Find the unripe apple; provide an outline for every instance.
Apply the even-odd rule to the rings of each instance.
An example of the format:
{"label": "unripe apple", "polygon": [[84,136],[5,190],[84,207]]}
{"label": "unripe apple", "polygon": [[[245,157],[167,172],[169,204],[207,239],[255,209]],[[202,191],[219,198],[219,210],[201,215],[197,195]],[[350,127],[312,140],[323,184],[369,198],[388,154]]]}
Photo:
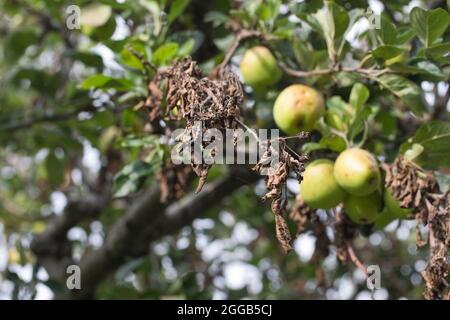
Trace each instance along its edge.
{"label": "unripe apple", "polygon": [[372,192],[374,193],[364,196],[348,195],[344,201],[344,209],[347,214],[353,222],[360,224],[366,224],[374,222],[380,214],[381,210],[382,203],[380,194],[377,192]]}
{"label": "unripe apple", "polygon": [[381,174],[375,157],[370,153],[362,149],[356,148],[352,148],[344,151],[340,154],[336,160],[334,168],[334,175],[337,182],[344,190],[353,195],[360,196],[371,194],[379,188],[381,180]]}
{"label": "unripe apple", "polygon": [[412,209],[408,208],[403,208],[400,206],[400,202],[396,199],[392,193],[392,191],[390,188],[386,188],[384,194],[384,202],[385,206],[396,218],[403,219],[407,218],[413,211]]}
{"label": "unripe apple", "polygon": [[374,224],[373,228],[376,230],[381,230],[383,229],[389,224],[397,218],[385,207],[383,211],[379,214],[374,223]]}
{"label": "unripe apple", "polygon": [[294,84],[286,88],[280,93],[275,102],[273,112],[274,120],[279,128],[289,135],[296,135],[302,131],[309,132],[313,130],[316,123],[324,114],[325,110],[323,98],[319,92],[307,86],[298,84]]}
{"label": "unripe apple", "polygon": [[333,169],[334,165],[332,161],[325,159],[319,159],[310,163],[306,168],[303,174],[303,179],[300,185],[300,193],[305,203],[313,208],[329,209],[334,207],[344,200],[345,196],[345,192],[337,183],[333,174]]}
{"label": "unripe apple", "polygon": [[244,82],[257,90],[262,90],[265,88],[273,86],[281,79],[282,73],[281,69],[278,66],[275,58],[270,51],[270,50],[262,46],[257,46],[250,49],[246,50],[240,64],[240,71],[244,79]]}

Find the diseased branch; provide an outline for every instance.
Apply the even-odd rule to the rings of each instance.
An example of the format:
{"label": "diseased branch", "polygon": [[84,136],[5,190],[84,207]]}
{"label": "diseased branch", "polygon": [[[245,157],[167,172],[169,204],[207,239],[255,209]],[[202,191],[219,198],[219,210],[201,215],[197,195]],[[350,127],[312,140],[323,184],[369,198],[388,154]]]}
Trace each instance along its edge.
{"label": "diseased branch", "polygon": [[209,209],[219,204],[224,199],[243,185],[243,180],[249,183],[254,182],[260,177],[246,168],[233,168],[226,176],[205,186],[201,193],[197,194],[191,193],[180,200],[170,205],[159,203],[159,191],[156,187],[136,200],[134,205],[128,209],[124,216],[112,226],[103,246],[97,250],[87,252],[80,261],[82,276],[81,290],[72,293],[72,297],[85,299],[94,297],[96,287],[109,275],[127,260],[145,255],[149,250],[151,242],[178,231],[184,226],[189,225],[195,218],[200,217]]}

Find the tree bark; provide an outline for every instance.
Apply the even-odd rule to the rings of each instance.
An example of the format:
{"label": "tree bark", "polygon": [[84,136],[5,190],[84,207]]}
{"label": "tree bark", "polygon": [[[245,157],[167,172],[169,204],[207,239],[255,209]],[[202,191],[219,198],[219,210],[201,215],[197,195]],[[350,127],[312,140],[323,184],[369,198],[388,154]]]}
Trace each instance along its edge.
{"label": "tree bark", "polygon": [[[159,199],[159,188],[155,186],[137,199],[125,212],[124,216],[113,224],[105,239],[103,246],[96,250],[86,251],[79,263],[81,271],[81,290],[66,291],[69,298],[78,299],[94,299],[96,288],[112,273],[124,263],[132,259],[143,256],[149,252],[151,243],[167,235],[174,234],[195,219],[204,215],[210,208],[219,205],[221,201],[243,186],[245,181],[250,184],[256,182],[259,176],[245,167],[232,167],[226,175],[211,183],[207,184],[199,194],[190,193],[178,201],[171,204],[162,204]],[[69,229],[81,222],[82,219],[98,214],[99,209],[107,207],[99,203],[89,202],[83,202],[83,204],[67,206],[62,216],[57,216],[44,233],[33,240],[32,250],[38,256],[39,262],[47,271],[51,279],[65,287],[66,276],[66,269],[69,264],[75,264],[71,258],[70,253],[71,248],[66,236]]]}

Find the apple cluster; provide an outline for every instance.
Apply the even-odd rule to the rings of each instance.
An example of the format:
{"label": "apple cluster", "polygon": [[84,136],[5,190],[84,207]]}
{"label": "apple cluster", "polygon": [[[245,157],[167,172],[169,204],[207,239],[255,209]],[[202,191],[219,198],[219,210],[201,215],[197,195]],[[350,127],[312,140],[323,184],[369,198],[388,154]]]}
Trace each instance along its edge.
{"label": "apple cluster", "polygon": [[306,204],[315,209],[331,209],[342,202],[346,213],[352,221],[358,224],[374,224],[375,229],[381,229],[395,219],[404,219],[411,213],[411,209],[401,207],[399,202],[394,198],[390,189],[383,190],[382,181],[382,175],[375,157],[367,151],[359,148],[351,148],[342,152],[334,162],[324,159],[315,160],[306,167],[300,187],[300,193]]}
{"label": "apple cluster", "polygon": [[[336,160],[320,159],[310,162],[303,174],[303,179],[300,185],[300,194],[306,204],[315,209],[331,209],[342,203],[345,212],[354,223],[361,224],[374,224],[375,229],[381,229],[395,219],[404,219],[411,213],[412,209],[402,208],[389,189],[383,190],[382,175],[376,158],[369,152],[360,148],[349,148],[340,153]],[[276,100],[273,109],[273,118],[278,127],[285,133],[291,136],[296,135],[303,131],[308,132],[313,130],[318,120],[324,116],[325,112],[324,100],[319,92],[312,88],[301,84],[293,84],[281,91]],[[282,73],[274,56],[266,47],[259,46],[246,50],[240,64],[240,70],[246,84],[250,85],[255,92],[263,92],[275,84],[280,80]]]}

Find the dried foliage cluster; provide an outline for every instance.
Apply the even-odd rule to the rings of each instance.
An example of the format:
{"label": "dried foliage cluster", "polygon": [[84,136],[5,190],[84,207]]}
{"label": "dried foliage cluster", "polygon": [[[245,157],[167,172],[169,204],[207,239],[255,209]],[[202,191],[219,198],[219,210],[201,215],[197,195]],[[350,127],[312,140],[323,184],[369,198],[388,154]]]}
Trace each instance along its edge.
{"label": "dried foliage cluster", "polygon": [[296,224],[297,228],[296,237],[297,237],[310,228],[316,238],[315,243],[315,249],[310,261],[316,267],[316,278],[318,286],[326,287],[326,282],[325,271],[322,266],[322,261],[329,255],[330,251],[329,246],[330,248],[331,241],[327,233],[327,227],[326,223],[320,219],[315,209],[313,209],[304,203],[303,199],[299,196],[297,196],[294,204],[289,214],[289,218]]}
{"label": "dried foliage cluster", "polygon": [[422,273],[425,283],[426,288],[424,293],[425,299],[450,299],[450,287],[448,283],[449,268],[448,265],[448,248],[450,244],[450,201],[449,197],[450,189],[444,193],[441,192],[439,185],[432,173],[423,170],[402,157],[398,157],[390,166],[385,166],[386,176],[385,183],[385,187],[391,189],[394,196],[400,203],[402,208],[409,208],[413,209],[413,216],[420,223],[428,227],[428,239],[425,241],[421,235],[418,225],[417,234],[417,246],[422,247],[428,243],[429,247],[429,260],[426,268]]}
{"label": "dried foliage cluster", "polygon": [[412,208],[415,216],[425,224],[428,220],[430,213],[431,215],[434,211],[433,203],[440,192],[438,183],[432,174],[424,171],[409,161],[400,156],[390,165],[385,165],[384,167],[386,175],[385,180],[385,187],[390,189],[392,191],[393,195],[400,203],[401,207],[406,208]]}
{"label": "dried foliage cluster", "polygon": [[356,225],[338,208],[333,224],[334,228],[334,243],[330,239],[327,233],[328,220],[326,221],[321,220],[315,209],[308,206],[303,200],[301,196],[297,196],[294,204],[289,214],[290,219],[297,225],[297,232],[296,237],[310,229],[316,239],[315,242],[315,249],[310,262],[314,264],[316,268],[316,279],[319,286],[326,287],[325,273],[322,266],[322,261],[330,254],[330,245],[335,244],[337,256],[342,263],[346,263],[349,259],[349,243],[351,243],[356,233]]}
{"label": "dried foliage cluster", "polygon": [[353,240],[356,234],[357,228],[356,224],[351,221],[348,216],[344,214],[343,210],[339,210],[336,215],[335,232],[335,237],[336,253],[339,260],[343,263],[348,262],[349,258],[349,245]]}
{"label": "dried foliage cluster", "polygon": [[[422,273],[425,283],[424,298],[429,299],[450,299],[450,287],[448,281],[449,272],[448,249],[450,245],[450,188],[447,192],[442,193],[436,180],[432,173],[426,171],[399,156],[391,165],[384,164],[383,167],[386,173],[385,180],[385,188],[389,188],[402,207],[412,209],[411,219],[415,218],[421,224],[427,226],[428,230],[427,240],[423,240],[418,228],[417,246],[422,247],[429,243],[429,260],[426,268]],[[323,271],[317,262],[324,258],[328,255],[331,242],[327,237],[325,225],[317,216],[316,211],[304,203],[300,196],[298,196],[289,216],[297,225],[297,235],[310,229],[316,237],[316,250],[311,261],[316,263],[317,269],[316,277],[319,284],[324,283]],[[364,266],[355,256],[352,246],[352,242],[358,227],[346,216],[339,206],[336,211],[334,226],[336,252],[339,260],[344,263],[351,259],[356,266],[364,270]]]}
{"label": "dried foliage cluster", "polygon": [[[299,182],[302,180],[302,174],[305,169],[305,164],[308,158],[304,155],[300,156],[296,154],[293,155],[287,151],[285,140],[278,139],[276,149],[270,139],[261,143],[266,144],[264,148],[265,151],[257,164],[253,169],[257,172],[266,174],[265,183],[268,191],[263,198],[265,200],[271,200],[271,208],[275,216],[276,228],[276,236],[284,252],[287,253],[292,250],[292,238],[285,217],[286,209],[288,202],[286,192],[286,185],[290,171],[294,172]],[[308,136],[307,134],[301,134],[297,137],[301,140],[305,140]],[[273,159],[277,159],[277,163],[273,163]]]}
{"label": "dried foliage cluster", "polygon": [[[190,150],[190,165],[175,165],[169,161],[164,167],[158,178],[161,188],[161,202],[181,197],[193,170],[200,177],[197,192],[201,190],[206,180],[211,164],[197,157],[204,157],[205,150],[209,151],[208,157],[214,159],[216,151],[214,148],[206,148],[212,141],[204,141],[203,136],[208,129],[215,129],[224,134],[226,129],[238,129],[244,125],[240,120],[240,106],[244,99],[243,89],[236,75],[224,69],[217,70],[211,77],[205,77],[196,62],[189,59],[175,61],[171,67],[159,70],[148,86],[149,95],[145,102],[150,118],[150,122],[161,130],[160,123],[162,119],[185,121],[185,127],[182,133],[175,138],[178,143],[177,153],[183,157],[185,150]],[[428,241],[424,241],[418,236],[417,245],[422,246],[428,242],[430,247],[430,258],[427,268],[422,274],[426,283],[424,295],[427,299],[450,299],[448,279],[448,252],[450,229],[449,193],[442,194],[434,176],[399,156],[392,164],[382,166],[386,173],[385,188],[389,188],[402,207],[413,209],[411,217],[428,226]],[[307,158],[290,150],[284,138],[278,138],[275,145],[274,140],[257,141],[263,145],[264,152],[253,170],[264,175],[267,192],[262,199],[271,201],[271,208],[275,217],[277,238],[284,252],[291,252],[293,239],[285,217],[288,204],[286,186],[290,173],[294,173],[300,183]],[[328,256],[331,242],[327,234],[326,223],[320,219],[315,210],[307,206],[299,196],[288,217],[297,225],[297,236],[310,228],[316,237],[316,248],[311,261],[316,267],[316,277],[320,285],[325,285],[325,273],[321,266],[321,261]],[[334,226],[335,234],[334,242],[339,260],[344,263],[351,259],[358,267],[365,268],[354,255],[352,241],[356,234],[356,225],[337,207]],[[194,146],[203,146],[202,154],[196,154]],[[296,137],[303,142],[309,136],[303,133]],[[165,134],[170,133],[170,127],[164,127]],[[235,144],[238,136],[234,136]]]}
{"label": "dried foliage cluster", "polygon": [[157,180],[160,186],[160,202],[165,203],[174,199],[180,199],[183,195],[188,183],[189,182],[192,170],[191,170],[190,166],[181,164],[182,165],[175,165],[169,160],[163,167],[161,171],[157,176]]}
{"label": "dried foliage cluster", "polygon": [[[197,192],[201,190],[205,182],[211,165],[202,160],[205,154],[196,152],[194,146],[200,146],[205,147],[213,141],[204,141],[205,132],[210,129],[216,129],[223,133],[228,129],[238,129],[238,124],[235,120],[240,118],[240,107],[244,98],[243,89],[237,77],[234,73],[224,70],[218,73],[216,78],[205,77],[195,61],[184,59],[175,62],[171,67],[159,71],[149,86],[149,95],[145,104],[149,110],[150,121],[161,119],[164,115],[171,120],[186,120],[184,132],[175,138],[179,144],[177,151],[182,158],[185,150],[190,150],[190,160],[193,171],[200,177]],[[208,150],[208,157],[214,159],[217,150],[213,147]]]}
{"label": "dried foliage cluster", "polygon": [[[244,99],[243,89],[236,75],[225,69],[215,70],[212,77],[205,77],[195,61],[184,59],[175,62],[171,67],[159,70],[148,86],[149,95],[145,101],[145,105],[149,112],[150,122],[157,126],[159,121],[163,119],[186,121],[184,131],[175,138],[178,143],[177,153],[183,158],[185,150],[191,150],[190,156],[191,168],[200,178],[197,191],[201,190],[206,180],[211,164],[205,162],[198,158],[206,155],[196,153],[194,146],[201,145],[206,151],[206,146],[210,141],[203,141],[204,133],[209,129],[216,129],[223,133],[226,129],[240,129],[243,125],[240,119],[240,106]],[[254,168],[255,172],[267,174],[265,180],[268,191],[264,198],[272,201],[272,210],[275,216],[277,238],[286,253],[292,250],[291,243],[292,239],[285,218],[287,200],[285,191],[287,179],[291,171],[295,173],[300,182],[307,158],[287,151],[286,141],[278,138],[276,149],[272,140],[257,141],[262,144],[265,151]],[[178,197],[186,185],[189,173],[185,166],[176,166],[167,162],[158,179],[161,186],[161,201],[168,201],[172,197]],[[208,157],[214,159],[216,149],[208,147]],[[308,134],[300,134],[297,138],[304,141]],[[234,130],[234,139],[236,144],[238,131]],[[271,161],[277,159],[276,164]]]}
{"label": "dried foliage cluster", "polygon": [[450,206],[449,191],[447,191],[441,198],[435,202],[436,207],[432,218],[428,223],[430,257],[426,268],[422,273],[426,285],[426,289],[424,295],[426,299],[441,299],[450,300],[450,287],[448,281],[449,272],[448,249],[450,245]]}

